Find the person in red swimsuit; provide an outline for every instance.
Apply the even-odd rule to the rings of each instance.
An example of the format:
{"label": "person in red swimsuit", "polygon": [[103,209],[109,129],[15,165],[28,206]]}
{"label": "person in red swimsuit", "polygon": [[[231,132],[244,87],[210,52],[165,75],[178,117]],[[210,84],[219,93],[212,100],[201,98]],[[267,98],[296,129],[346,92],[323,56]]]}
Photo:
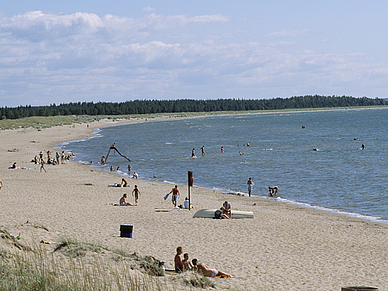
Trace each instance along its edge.
{"label": "person in red swimsuit", "polygon": [[178,187],[176,184],[175,187],[171,190],[169,194],[173,193],[172,194],[172,202],[174,206],[175,208],[176,206],[178,197],[180,197],[180,193],[178,189]]}

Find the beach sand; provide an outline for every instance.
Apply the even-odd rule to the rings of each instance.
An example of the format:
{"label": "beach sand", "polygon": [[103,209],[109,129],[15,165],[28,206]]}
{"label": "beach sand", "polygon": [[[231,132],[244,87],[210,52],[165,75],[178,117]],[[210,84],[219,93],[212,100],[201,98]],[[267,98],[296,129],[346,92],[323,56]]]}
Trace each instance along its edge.
{"label": "beach sand", "polygon": [[[39,171],[39,166],[31,162],[34,156],[45,150],[58,151],[52,147],[63,141],[80,139],[90,135],[94,128],[121,123],[104,120],[89,125],[81,124],[37,130],[33,129],[5,130],[0,132],[0,179],[4,182],[0,194],[0,227],[15,235],[21,232],[22,237],[28,236],[30,231],[26,226],[26,221],[43,226],[48,230],[35,233],[35,240],[56,241],[61,236],[73,237],[81,241],[98,242],[110,248],[119,248],[145,255],[149,255],[166,262],[166,269],[174,269],[173,260],[177,246],[182,246],[184,252],[213,268],[232,274],[236,278],[212,279],[218,289],[253,290],[339,290],[346,286],[371,286],[388,291],[388,229],[387,225],[284,203],[271,199],[252,198],[206,190],[194,186],[190,189],[195,210],[173,210],[170,197],[166,201],[162,198],[172,189],[173,185],[129,179],[130,188],[111,187],[107,186],[122,181],[120,176],[95,169],[73,161],[57,166],[45,165],[47,173]],[[193,218],[195,211],[204,208],[219,208],[225,200],[231,201],[232,209],[253,211],[255,219],[241,219],[221,220]],[[121,207],[109,205],[118,202],[123,193],[128,193],[128,201],[133,202],[131,193],[135,184],[140,188],[139,206],[133,207]],[[176,290],[193,290],[174,276],[167,275],[165,279],[175,286]],[[133,238],[120,238],[120,224],[133,224]],[[186,185],[179,185],[181,196],[177,204],[182,204],[188,191]],[[8,169],[15,161],[19,167],[35,168],[36,170],[12,170]],[[7,150],[18,149],[12,153]]]}

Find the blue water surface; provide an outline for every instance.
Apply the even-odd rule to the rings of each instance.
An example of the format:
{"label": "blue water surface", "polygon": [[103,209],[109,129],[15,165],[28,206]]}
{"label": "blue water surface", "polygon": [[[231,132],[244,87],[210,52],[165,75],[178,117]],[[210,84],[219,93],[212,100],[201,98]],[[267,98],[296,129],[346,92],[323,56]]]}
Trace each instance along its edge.
{"label": "blue water surface", "polygon": [[[187,184],[187,171],[193,171],[196,186],[224,192],[247,193],[247,180],[251,176],[255,184],[253,190],[253,196],[267,197],[269,186],[278,185],[280,196],[278,200],[367,218],[371,220],[388,221],[388,189],[386,179],[388,164],[386,157],[388,148],[388,109],[363,109],[361,110],[344,110],[238,115],[207,117],[144,122],[98,129],[92,138],[59,144],[60,149],[75,152],[77,161],[97,163],[107,153],[111,144],[115,143],[120,152],[131,159],[132,173],[136,171],[142,179],[171,183]],[[108,170],[111,165],[122,168],[121,175],[126,175],[126,170],[129,162],[111,151],[107,164],[103,169]],[[197,159],[190,158],[194,147]],[[205,156],[201,155],[201,146],[205,147]],[[224,153],[220,152],[223,145]],[[366,147],[363,151],[362,144]]]}

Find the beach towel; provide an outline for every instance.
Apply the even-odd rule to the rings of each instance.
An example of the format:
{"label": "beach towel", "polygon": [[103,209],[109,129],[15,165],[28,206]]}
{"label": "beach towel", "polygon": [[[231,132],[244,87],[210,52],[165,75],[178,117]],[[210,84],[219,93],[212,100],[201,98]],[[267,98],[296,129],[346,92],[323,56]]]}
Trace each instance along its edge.
{"label": "beach towel", "polygon": [[168,196],[169,198],[170,193],[169,193],[164,196],[164,200],[167,200]]}

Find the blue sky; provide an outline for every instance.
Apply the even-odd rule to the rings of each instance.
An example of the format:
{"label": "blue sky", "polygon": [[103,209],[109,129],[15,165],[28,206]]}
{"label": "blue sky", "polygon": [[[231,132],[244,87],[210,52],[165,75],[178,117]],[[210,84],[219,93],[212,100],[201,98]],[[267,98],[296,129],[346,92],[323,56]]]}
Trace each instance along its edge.
{"label": "blue sky", "polygon": [[138,99],[213,99],[224,98],[261,99],[307,95],[343,95],[359,97],[388,97],[388,72],[387,39],[386,34],[388,1],[312,1],[206,0],[186,1],[182,0],[150,1],[96,1],[86,0],[50,1],[14,0],[4,2],[0,7],[0,106],[41,105],[89,101],[119,102]]}

